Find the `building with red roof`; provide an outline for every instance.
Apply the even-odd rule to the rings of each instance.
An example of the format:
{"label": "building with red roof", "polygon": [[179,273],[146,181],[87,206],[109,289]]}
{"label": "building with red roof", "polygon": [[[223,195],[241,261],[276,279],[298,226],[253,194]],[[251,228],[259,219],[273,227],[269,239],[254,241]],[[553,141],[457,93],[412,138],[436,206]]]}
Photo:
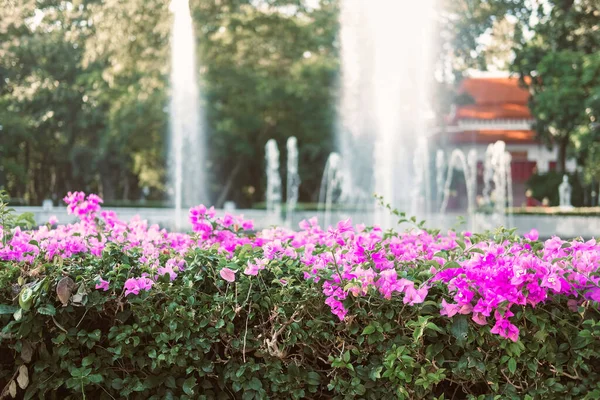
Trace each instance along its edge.
{"label": "building with red roof", "polygon": [[[526,88],[520,86],[518,78],[506,76],[485,76],[465,78],[459,85],[458,94],[470,101],[453,106],[441,139],[444,146],[450,149],[459,148],[466,153],[474,148],[477,152],[479,169],[481,174],[488,144],[501,140],[506,143],[506,148],[512,157],[511,169],[514,190],[513,197],[517,206],[525,201],[526,181],[536,172],[545,173],[555,168],[558,158],[558,148],[550,149],[538,140],[532,126],[534,121],[528,105],[530,95]],[[574,160],[568,160],[566,169],[572,173],[576,167]]]}

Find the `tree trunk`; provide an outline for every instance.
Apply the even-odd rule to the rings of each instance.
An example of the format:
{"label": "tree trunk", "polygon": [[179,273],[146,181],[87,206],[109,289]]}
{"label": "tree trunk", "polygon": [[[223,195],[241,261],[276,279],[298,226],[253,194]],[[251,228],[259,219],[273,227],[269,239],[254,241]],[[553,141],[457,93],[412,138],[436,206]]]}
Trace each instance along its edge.
{"label": "tree trunk", "polygon": [[569,142],[569,137],[568,135],[564,137],[558,142],[559,147],[558,150],[558,155],[557,172],[562,173],[566,173],[566,165],[567,149]]}
{"label": "tree trunk", "polygon": [[104,172],[101,177],[102,193],[104,201],[114,201],[116,198],[116,184],[110,175]]}
{"label": "tree trunk", "polygon": [[216,202],[214,207],[222,208],[232,186],[235,178],[241,169],[242,163],[239,157],[237,163],[232,171],[229,176]]}

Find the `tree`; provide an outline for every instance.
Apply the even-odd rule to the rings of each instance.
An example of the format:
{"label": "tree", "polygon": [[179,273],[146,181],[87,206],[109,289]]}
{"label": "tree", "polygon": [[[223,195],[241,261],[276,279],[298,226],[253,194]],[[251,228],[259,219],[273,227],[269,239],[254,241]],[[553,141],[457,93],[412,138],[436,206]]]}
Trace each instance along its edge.
{"label": "tree", "polygon": [[86,2],[80,7],[72,7],[67,3],[47,0],[35,1],[27,0],[11,3],[2,10],[4,14],[0,26],[0,118],[2,126],[2,142],[0,157],[3,161],[6,186],[15,195],[37,204],[44,198],[76,186],[89,190],[94,188],[92,171],[96,162],[93,152],[99,138],[98,133],[102,130],[101,109],[94,109],[84,116],[84,109],[86,101],[84,79],[92,70],[81,67],[85,39],[93,30],[88,24]]}
{"label": "tree", "polygon": [[559,150],[559,171],[565,171],[565,165],[573,136],[577,131],[581,135],[592,121],[587,110],[590,99],[600,86],[600,79],[596,54],[600,49],[600,32],[597,28],[597,22],[600,15],[600,4],[593,0],[583,0],[576,2],[572,0],[558,0],[548,2],[546,9],[540,9],[537,13],[538,23],[531,27],[533,37],[520,43],[516,48],[516,57],[513,70],[519,73],[521,80],[531,91],[531,110],[536,120],[535,127],[539,137],[547,143],[557,145]]}
{"label": "tree", "polygon": [[[168,85],[170,32],[172,19],[167,2],[160,0],[22,0],[8,3],[0,20],[0,122],[2,126],[0,146],[0,183],[15,196],[37,204],[45,197],[61,198],[68,190],[99,191],[107,201],[138,198],[142,187],[147,186],[155,198],[164,197],[169,90]],[[264,184],[264,145],[269,138],[275,138],[283,150],[287,137],[294,135],[299,139],[302,177],[301,199],[316,199],[323,165],[332,146],[332,135],[335,116],[335,81],[338,68],[335,41],[337,30],[337,1],[321,0],[317,8],[299,0],[191,0],[190,5],[193,12],[200,58],[199,77],[202,81],[210,140],[210,159],[205,161],[212,180],[213,200],[233,200],[244,207],[261,200]]]}
{"label": "tree", "polygon": [[[262,200],[265,185],[264,146],[268,139],[276,138],[282,155],[287,137],[297,136],[300,148],[300,173],[303,182],[300,195],[303,200],[316,200],[324,164],[332,148],[335,113],[335,80],[338,67],[337,54],[334,45],[337,32],[337,1],[322,0],[318,8],[309,8],[304,1],[286,0],[256,2],[235,0],[217,2],[202,0],[192,4],[197,25],[203,27],[197,31],[203,70],[202,79],[205,91],[211,151],[210,174],[217,205],[228,199],[243,205]],[[283,156],[281,166],[285,165]]]}

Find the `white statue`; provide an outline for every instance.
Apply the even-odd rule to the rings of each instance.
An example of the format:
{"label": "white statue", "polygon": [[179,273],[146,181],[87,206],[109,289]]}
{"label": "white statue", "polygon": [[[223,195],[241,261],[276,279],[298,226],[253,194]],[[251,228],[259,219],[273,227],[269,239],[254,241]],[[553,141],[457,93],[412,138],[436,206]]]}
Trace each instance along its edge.
{"label": "white statue", "polygon": [[559,186],[559,206],[562,208],[572,208],[571,199],[572,189],[570,184],[568,180],[568,176],[564,174],[563,178],[563,182]]}

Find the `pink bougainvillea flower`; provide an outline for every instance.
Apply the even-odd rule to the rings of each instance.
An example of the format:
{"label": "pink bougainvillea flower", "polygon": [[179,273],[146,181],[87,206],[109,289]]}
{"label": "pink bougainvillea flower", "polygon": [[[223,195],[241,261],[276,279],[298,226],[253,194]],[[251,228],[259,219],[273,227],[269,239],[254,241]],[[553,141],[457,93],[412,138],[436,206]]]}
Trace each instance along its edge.
{"label": "pink bougainvillea flower", "polygon": [[254,224],[253,220],[244,220],[242,223],[242,229],[245,230],[251,230],[254,228]]}
{"label": "pink bougainvillea flower", "polygon": [[244,271],[244,274],[252,276],[254,276],[258,275],[259,269],[258,265],[249,261],[248,260],[247,266]]}
{"label": "pink bougainvillea flower", "polygon": [[543,277],[542,281],[540,285],[542,287],[546,287],[551,289],[555,291],[556,292],[560,292],[561,290],[561,283],[559,278],[556,274],[552,273]]}
{"label": "pink bougainvillea flower", "polygon": [[[596,302],[600,302],[600,289],[599,287],[595,287],[591,289],[585,294],[585,296],[586,298],[592,300]],[[577,310],[577,306],[575,306],[575,310]]]}
{"label": "pink bougainvillea flower", "polygon": [[53,225],[59,224],[57,223],[59,222],[57,217],[53,215],[54,216],[49,217],[48,224]]}
{"label": "pink bougainvillea flower", "polygon": [[159,267],[157,270],[158,275],[162,276],[163,275],[168,274],[169,276],[170,281],[176,280],[177,274],[173,269],[173,265],[172,264],[168,264],[164,266],[166,267]]}
{"label": "pink bougainvillea flower", "polygon": [[99,290],[108,291],[109,289],[109,282],[101,278],[100,278],[95,286],[95,289]]}
{"label": "pink bougainvillea flower", "polygon": [[226,212],[221,222],[222,225],[227,228],[234,224],[234,219],[232,215]]}
{"label": "pink bougainvillea flower", "polygon": [[237,271],[232,270],[226,267],[220,270],[220,276],[226,281],[231,283],[235,281],[236,277],[236,275],[235,275]]}
{"label": "pink bougainvillea flower", "polygon": [[487,325],[487,317],[484,315],[480,313],[475,312],[474,314],[473,312],[472,320],[479,325],[483,325],[481,326]]}
{"label": "pink bougainvillea flower", "polygon": [[494,333],[511,340],[514,342],[518,342],[519,329],[508,320],[506,319],[498,319],[494,327],[489,332]]}
{"label": "pink bougainvillea flower", "polygon": [[129,278],[125,283],[124,285],[125,291],[125,296],[129,296],[127,295],[132,294],[136,295],[139,294],[140,288],[138,284],[137,279],[133,278]]}
{"label": "pink bougainvillea flower", "polygon": [[139,278],[130,278],[126,281],[124,286],[125,290],[125,296],[128,296],[130,294],[138,295],[141,290],[147,291],[151,289],[154,283],[152,280],[146,277],[141,277]]}
{"label": "pink bougainvillea flower", "polygon": [[266,268],[267,263],[268,264],[269,260],[267,259],[261,259],[255,258],[253,263],[250,259],[247,263],[247,266],[244,272],[247,275],[255,276],[259,273],[258,272]]}
{"label": "pink bougainvillea flower", "polygon": [[414,287],[407,287],[405,291],[405,296],[403,300],[404,304],[413,305],[423,303],[428,293],[428,287],[423,287],[419,289],[415,289]]}
{"label": "pink bougainvillea flower", "polygon": [[445,315],[449,317],[450,318],[457,314],[459,311],[461,307],[460,305],[456,304],[447,303],[445,299],[442,299],[441,306],[442,308],[440,312],[441,315]]}
{"label": "pink bougainvillea flower", "polygon": [[531,241],[537,241],[539,237],[539,234],[537,230],[536,229],[532,229],[529,233],[523,235],[525,238]]}

